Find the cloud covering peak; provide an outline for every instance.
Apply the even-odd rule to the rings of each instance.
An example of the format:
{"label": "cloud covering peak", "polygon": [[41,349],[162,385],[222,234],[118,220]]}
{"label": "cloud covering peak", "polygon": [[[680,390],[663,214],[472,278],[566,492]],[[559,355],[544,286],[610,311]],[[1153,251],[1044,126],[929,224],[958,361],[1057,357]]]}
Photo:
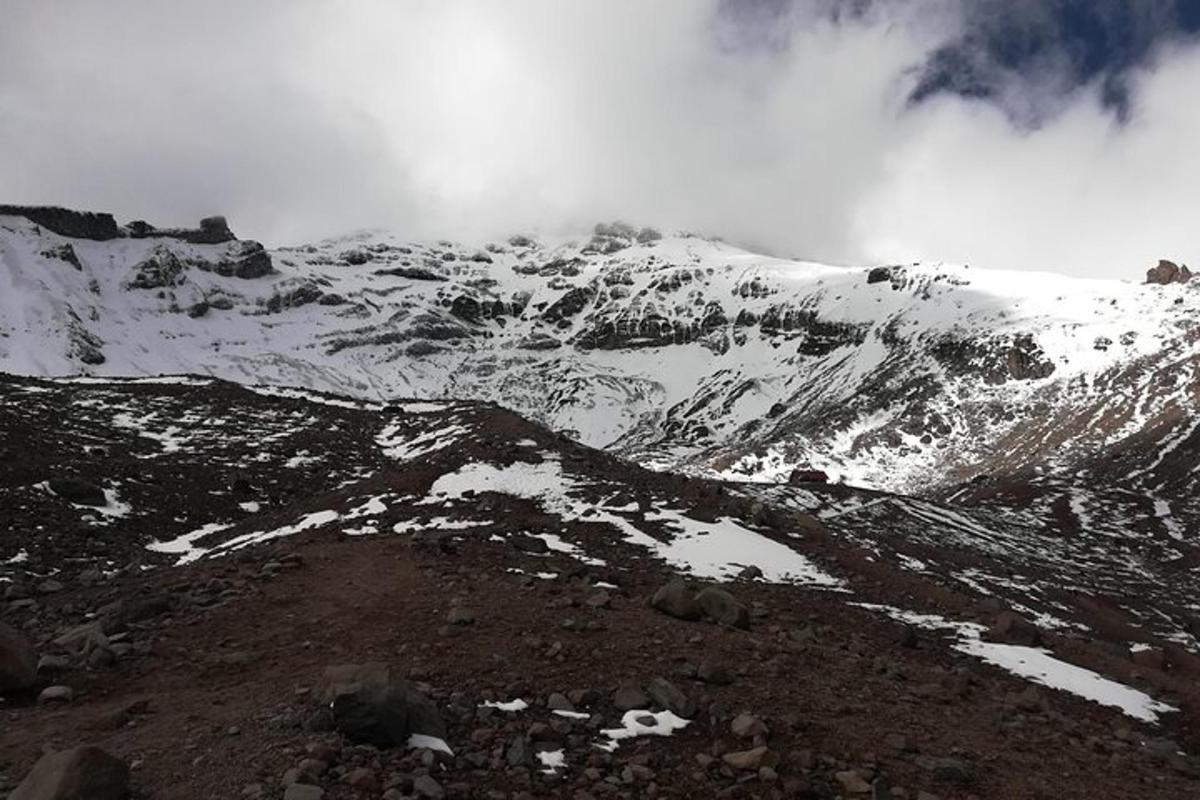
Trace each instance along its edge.
{"label": "cloud covering peak", "polygon": [[[1160,256],[1200,263],[1197,236],[1200,112],[1192,101],[1200,56],[1177,22],[1162,22],[1118,68],[1081,70],[1051,47],[1028,62],[974,55],[973,69],[987,77],[987,92],[956,89],[957,72],[932,81],[957,46],[1020,20],[985,16],[953,0],[637,1],[476,0],[211,2],[197,6],[116,0],[103,4],[14,1],[0,32],[0,195],[4,200],[90,207],[169,224],[225,212],[240,233],[278,243],[308,240],[360,227],[387,226],[414,236],[492,236],[524,229],[584,228],[610,218],[700,231],[784,255],[845,263],[945,259],[987,266],[1136,278]],[[1118,74],[1126,99],[1115,114],[1111,86]],[[1025,1],[1030,23],[1043,9]]]}

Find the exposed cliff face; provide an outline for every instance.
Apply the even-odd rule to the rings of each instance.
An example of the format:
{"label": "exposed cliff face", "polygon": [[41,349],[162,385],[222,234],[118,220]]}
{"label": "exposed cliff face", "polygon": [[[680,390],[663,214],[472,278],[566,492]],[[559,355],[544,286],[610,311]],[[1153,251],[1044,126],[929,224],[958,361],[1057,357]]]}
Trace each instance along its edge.
{"label": "exposed cliff face", "polygon": [[58,207],[7,205],[0,204],[0,216],[9,216],[22,217],[60,236],[105,241],[118,238],[121,234],[114,217],[110,214],[104,213],[76,211]]}
{"label": "exposed cliff face", "polygon": [[[714,241],[608,224],[575,241],[516,235],[505,242],[420,244],[383,233],[362,234],[269,253],[255,242],[196,243],[185,238],[133,234],[102,242],[60,237],[23,216],[0,217],[0,370],[41,375],[207,372],[234,380],[291,384],[380,398],[403,394],[492,400],[581,439],[654,464],[753,479],[783,479],[796,466],[825,470],[837,479],[897,490],[948,494],[977,476],[1022,475],[1023,485],[1043,483],[1064,471],[1124,465],[1107,474],[1152,497],[1175,491],[1183,508],[1195,478],[1169,455],[1192,451],[1192,384],[1174,377],[1194,370],[1200,295],[1189,284],[1145,285],[928,264],[851,269],[763,257]],[[229,231],[223,220],[200,230]]]}

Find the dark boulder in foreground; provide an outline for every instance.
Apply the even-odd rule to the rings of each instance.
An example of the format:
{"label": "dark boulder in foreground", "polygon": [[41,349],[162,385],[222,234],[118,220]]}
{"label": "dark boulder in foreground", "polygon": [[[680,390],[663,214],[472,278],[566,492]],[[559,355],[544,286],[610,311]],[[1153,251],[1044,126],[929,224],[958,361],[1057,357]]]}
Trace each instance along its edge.
{"label": "dark boulder in foreground", "polygon": [[41,758],[14,792],[9,795],[9,800],[122,800],[128,796],[129,767],[122,761],[96,746],[83,746],[68,750],[47,754]]}
{"label": "dark boulder in foreground", "polygon": [[362,665],[343,665],[326,669],[326,678],[329,685],[325,695],[331,698],[334,727],[351,741],[381,747],[404,746],[414,733],[445,739],[447,734],[445,725],[435,705],[409,682],[391,676],[389,668],[384,664],[373,663]]}

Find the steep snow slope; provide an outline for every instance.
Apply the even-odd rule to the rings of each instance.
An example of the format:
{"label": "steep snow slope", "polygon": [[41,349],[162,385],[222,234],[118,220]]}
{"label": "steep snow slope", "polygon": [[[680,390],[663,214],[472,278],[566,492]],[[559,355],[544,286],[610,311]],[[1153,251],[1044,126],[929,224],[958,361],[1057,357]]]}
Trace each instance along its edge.
{"label": "steep snow slope", "polygon": [[844,268],[758,256],[714,240],[606,225],[576,240],[523,237],[478,246],[409,243],[387,233],[366,233],[270,253],[273,270],[266,274],[252,243],[193,244],[173,239],[68,240],[17,216],[0,217],[0,370],[32,375],[202,373],[244,382],[292,385],[380,399],[399,395],[490,399],[560,430],[650,464],[760,480],[780,480],[796,464],[822,468],[850,482],[891,490],[952,495],[960,501],[988,501],[1020,489],[1026,502],[1059,503],[1078,526],[1108,500],[1090,495],[1089,485],[1118,486],[1165,533],[1195,516],[1193,463],[1197,445],[1196,330],[1200,293],[1189,285],[1159,286],[932,264],[874,268]]}

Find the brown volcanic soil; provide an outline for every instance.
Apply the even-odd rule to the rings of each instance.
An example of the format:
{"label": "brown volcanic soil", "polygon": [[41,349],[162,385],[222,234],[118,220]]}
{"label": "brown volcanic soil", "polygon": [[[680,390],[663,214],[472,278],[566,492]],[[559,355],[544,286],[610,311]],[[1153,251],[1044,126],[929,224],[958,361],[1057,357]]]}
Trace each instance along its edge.
{"label": "brown volcanic soil", "polygon": [[[663,581],[663,572],[649,561],[629,566],[607,609],[587,606],[587,575],[564,577],[579,566],[562,555],[538,559],[542,570],[559,570],[560,578],[545,580],[504,572],[510,566],[529,568],[530,556],[496,543],[466,541],[452,554],[414,549],[403,536],[344,539],[315,534],[286,543],[303,563],[265,578],[262,567],[273,551],[263,547],[232,558],[117,580],[111,585],[56,594],[42,618],[73,616],[110,598],[172,595],[178,611],[130,628],[132,641],[150,643],[150,651],[97,670],[72,669],[57,679],[77,688],[76,701],[60,707],[17,701],[1,714],[0,759],[11,780],[23,774],[48,744],[58,748],[91,741],[138,765],[134,773],[138,797],[239,797],[248,784],[262,783],[265,797],[282,797],[281,778],[315,742],[330,743],[338,751],[335,766],[320,779],[330,798],[379,797],[389,782],[406,792],[414,775],[429,770],[453,797],[564,796],[622,796],[833,797],[830,773],[846,769],[880,772],[895,785],[948,798],[1193,797],[1200,786],[1150,755],[1138,742],[1157,733],[1114,712],[1048,689],[1015,700],[1030,685],[947,650],[941,643],[849,606],[831,592],[746,583],[731,588],[760,612],[750,632],[675,620],[648,608],[643,600]],[[348,746],[336,734],[303,729],[319,707],[310,694],[327,664],[384,660],[428,686],[448,722],[456,759],[422,765],[421,754]],[[593,688],[603,696],[589,708],[611,727],[620,718],[607,696],[622,683],[644,684],[658,676],[669,677],[704,709],[689,727],[670,738],[638,738],[609,755],[591,747],[595,724],[560,719],[569,765],[556,776],[510,765],[500,756],[510,741],[551,718],[542,703],[550,692]],[[770,728],[769,746],[780,756],[776,777],[701,765],[700,758],[752,746],[729,733],[730,717],[745,709],[761,716]],[[922,758],[950,756],[972,761],[978,776],[967,785],[940,778],[921,765]],[[702,659],[722,663],[735,672],[733,685],[718,688],[679,676]],[[515,714],[476,711],[481,700],[529,700],[531,709]],[[366,765],[379,783],[364,791],[345,784],[337,773]],[[448,627],[444,618],[455,600],[477,613],[474,625]],[[142,699],[149,707],[114,730],[114,713]],[[628,764],[645,765],[654,776],[621,780]]]}
{"label": "brown volcanic soil", "polygon": [[[972,597],[833,532],[806,515],[760,506],[719,484],[650,472],[566,440],[495,407],[460,403],[426,415],[337,408],[296,399],[264,398],[231,386],[65,388],[39,383],[0,411],[10,449],[0,468],[0,568],[36,586],[56,564],[66,589],[0,605],[3,620],[25,630],[45,655],[59,652],[51,640],[118,601],[156,611],[126,626],[115,663],[70,663],[43,680],[75,689],[70,705],[37,704],[32,695],[0,702],[0,787],[17,783],[45,748],[95,743],[134,764],[135,796],[143,798],[282,798],[284,774],[319,755],[327,768],[304,779],[324,786],[330,799],[408,797],[418,777],[431,774],[449,797],[847,797],[837,772],[885,777],[897,798],[1173,798],[1200,795],[1195,761],[1174,753],[1200,747],[1200,707],[1190,655],[1131,659],[1121,607],[1101,596],[1078,599],[1089,634],[1044,635],[1056,654],[1142,688],[1182,709],[1152,727],[1066,693],[1039,688],[949,648],[943,635],[911,629],[848,603],[868,602],[988,623],[1003,606],[994,598]],[[846,582],[851,592],[735,580],[726,587],[755,611],[750,631],[676,620],[649,608],[646,600],[672,572],[601,522],[561,517],[535,500],[487,491],[425,504],[435,479],[471,464],[556,461],[580,503],[594,508],[638,505],[620,515],[651,536],[670,538],[646,513],[668,507],[708,521],[725,515],[794,548]],[[381,661],[424,686],[446,720],[455,757],[353,746],[329,729],[328,713],[316,698],[327,665]],[[367,520],[349,520],[182,567],[141,568],[168,560],[143,548],[217,520],[234,524],[204,545],[286,526],[315,511],[356,509],[366,497],[385,498],[377,529],[412,524],[422,535],[345,536],[336,532]],[[595,747],[599,729],[618,725],[613,690],[662,678],[672,681],[700,707],[690,726],[672,736],[627,740],[611,755]],[[119,491],[134,511],[113,525],[36,487],[65,466]],[[731,720],[743,710],[760,716],[769,728],[767,772],[733,770],[719,756],[755,746],[731,733]],[[191,437],[174,453],[110,420],[115,407],[182,423]],[[450,446],[409,459],[384,455],[375,438],[384,423],[399,425],[408,444],[453,427],[468,431]],[[608,565],[587,567],[566,553],[530,554],[513,546],[516,532],[552,532]],[[527,736],[538,747],[565,750],[566,767],[550,775],[512,751]],[[545,703],[552,692],[583,692],[584,721],[552,716]],[[731,670],[733,684],[718,687],[691,678],[702,661]],[[521,697],[532,707],[515,715],[479,707],[483,701]],[[85,585],[79,570],[106,561],[127,566]],[[473,625],[446,624],[455,603],[475,612]],[[590,605],[598,581],[614,584],[607,607]],[[289,467],[283,462],[302,451],[321,457],[320,463]],[[954,566],[984,564],[983,556],[957,553]],[[29,562],[4,564],[10,554],[28,548]],[[263,504],[260,512],[239,510],[247,496]],[[444,545],[428,536],[440,528],[455,537]],[[881,520],[876,536],[902,539]],[[246,492],[230,488],[235,476],[253,484]],[[449,530],[442,517],[478,525]],[[81,440],[103,449],[80,452]]]}

